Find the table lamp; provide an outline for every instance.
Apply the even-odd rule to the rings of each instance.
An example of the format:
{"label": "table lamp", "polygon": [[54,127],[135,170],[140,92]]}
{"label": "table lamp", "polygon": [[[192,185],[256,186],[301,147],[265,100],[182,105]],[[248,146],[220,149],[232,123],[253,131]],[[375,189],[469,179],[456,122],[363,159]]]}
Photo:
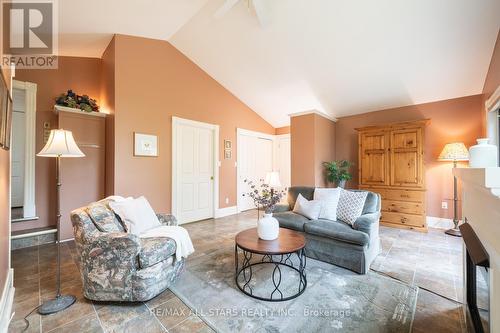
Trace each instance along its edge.
{"label": "table lamp", "polygon": [[56,130],[51,130],[49,138],[43,149],[36,155],[42,157],[51,157],[56,158],[56,179],[57,197],[56,208],[57,230],[57,288],[56,297],[45,302],[39,307],[38,312],[43,315],[55,313],[65,309],[72,305],[76,301],[76,297],[72,295],[61,295],[60,266],[60,222],[61,218],[60,205],[60,189],[62,185],[60,175],[60,164],[61,158],[72,157],[85,157],[84,153],[79,148],[75,142],[71,131],[60,129],[54,129]]}
{"label": "table lamp", "polygon": [[[455,142],[446,144],[443,149],[438,158],[439,161],[453,161],[453,168],[457,168],[457,161],[469,161],[469,154],[467,149],[462,142]],[[458,207],[457,184],[457,179],[454,175],[454,195],[453,199],[454,207],[454,219],[453,217],[454,228],[450,229],[445,232],[446,234],[454,236],[461,237],[461,234],[458,228],[459,219],[458,221]]]}

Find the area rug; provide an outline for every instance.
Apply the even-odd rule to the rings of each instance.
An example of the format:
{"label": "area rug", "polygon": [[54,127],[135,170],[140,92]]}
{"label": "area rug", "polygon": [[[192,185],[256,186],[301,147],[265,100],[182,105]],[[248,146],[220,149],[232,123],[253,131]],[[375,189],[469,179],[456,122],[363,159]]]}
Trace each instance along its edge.
{"label": "area rug", "polygon": [[[307,258],[307,287],[304,293],[295,299],[283,302],[269,302],[256,300],[243,294],[237,287],[234,280],[234,248],[222,248],[214,252],[188,261],[186,270],[176,284],[171,290],[195,313],[217,332],[406,332],[410,332],[415,311],[418,289],[381,275],[371,272],[365,275],[360,275],[333,265]],[[253,272],[250,284],[255,294],[265,296],[274,289],[271,278],[274,265],[261,266]],[[285,297],[297,291],[298,274],[286,267],[282,272],[282,283],[279,288],[285,293]]]}

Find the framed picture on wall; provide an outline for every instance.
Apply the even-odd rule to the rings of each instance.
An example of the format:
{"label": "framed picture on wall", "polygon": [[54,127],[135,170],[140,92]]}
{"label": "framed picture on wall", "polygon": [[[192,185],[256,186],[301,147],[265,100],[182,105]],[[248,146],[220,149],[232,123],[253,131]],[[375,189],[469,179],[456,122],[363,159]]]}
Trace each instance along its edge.
{"label": "framed picture on wall", "polygon": [[231,149],[225,149],[224,152],[224,158],[227,159],[231,159],[232,157],[232,153]]}
{"label": "framed picture on wall", "polygon": [[134,133],[134,156],[154,157],[158,157],[158,138],[156,135],[152,135],[139,133]]}
{"label": "framed picture on wall", "polygon": [[224,148],[227,149],[231,149],[232,147],[232,142],[229,140],[224,140]]}

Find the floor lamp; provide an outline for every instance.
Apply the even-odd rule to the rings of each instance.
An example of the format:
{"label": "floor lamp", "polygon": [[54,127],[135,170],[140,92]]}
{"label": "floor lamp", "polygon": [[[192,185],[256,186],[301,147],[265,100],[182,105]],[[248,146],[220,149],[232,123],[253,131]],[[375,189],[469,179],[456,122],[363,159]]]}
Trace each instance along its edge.
{"label": "floor lamp", "polygon": [[[457,168],[457,161],[469,161],[469,156],[468,151],[464,144],[460,142],[446,144],[439,156],[438,161],[453,161],[453,168]],[[458,206],[457,183],[457,179],[454,175],[454,192],[453,196],[454,212],[453,218],[454,228],[446,231],[445,233],[454,236],[461,237],[461,234],[458,228],[459,219],[458,218]]]}
{"label": "floor lamp", "polygon": [[54,130],[51,130],[49,138],[45,146],[37,155],[41,157],[51,157],[56,158],[56,175],[57,197],[56,208],[57,230],[57,288],[56,297],[45,302],[39,307],[38,312],[43,315],[55,313],[65,309],[72,305],[76,301],[76,297],[72,295],[61,295],[60,266],[60,222],[61,218],[60,205],[60,190],[61,186],[60,169],[60,164],[61,158],[72,157],[85,157],[84,153],[79,148],[75,142],[71,131],[67,131],[62,129],[58,129]]}

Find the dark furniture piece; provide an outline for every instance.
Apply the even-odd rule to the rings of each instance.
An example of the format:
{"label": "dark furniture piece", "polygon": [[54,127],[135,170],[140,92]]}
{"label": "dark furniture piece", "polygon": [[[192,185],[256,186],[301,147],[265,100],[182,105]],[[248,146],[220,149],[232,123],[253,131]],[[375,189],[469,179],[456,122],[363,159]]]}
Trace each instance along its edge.
{"label": "dark furniture piece", "polygon": [[379,224],[381,205],[380,194],[369,192],[361,215],[352,226],[340,220],[336,221],[320,219],[316,220],[311,220],[292,211],[299,193],[308,200],[313,200],[314,187],[290,187],[288,191],[288,204],[277,205],[273,216],[280,222],[280,227],[297,231],[304,235],[306,240],[306,252],[308,257],[340,266],[361,274],[367,273],[371,264],[380,251]]}
{"label": "dark furniture piece", "polygon": [[[241,232],[236,235],[235,242],[235,282],[239,289],[245,294],[256,299],[267,301],[286,301],[297,297],[305,291],[307,284],[305,269],[306,267],[305,247],[306,241],[303,235],[292,230],[280,228],[280,233],[278,239],[269,241],[259,239],[256,228],[252,228]],[[269,297],[256,295],[250,284],[253,273],[252,268],[259,265],[274,265],[272,276],[272,280],[274,288]],[[280,288],[282,277],[282,272],[280,266],[285,266],[296,271],[299,277],[297,293],[291,295],[284,295]],[[241,269],[239,266],[239,250],[242,250],[243,258]],[[252,261],[253,254],[262,255],[261,259],[253,262]],[[295,253],[298,260],[298,267],[294,266],[293,257]],[[239,276],[243,277],[243,283],[239,282]]]}

